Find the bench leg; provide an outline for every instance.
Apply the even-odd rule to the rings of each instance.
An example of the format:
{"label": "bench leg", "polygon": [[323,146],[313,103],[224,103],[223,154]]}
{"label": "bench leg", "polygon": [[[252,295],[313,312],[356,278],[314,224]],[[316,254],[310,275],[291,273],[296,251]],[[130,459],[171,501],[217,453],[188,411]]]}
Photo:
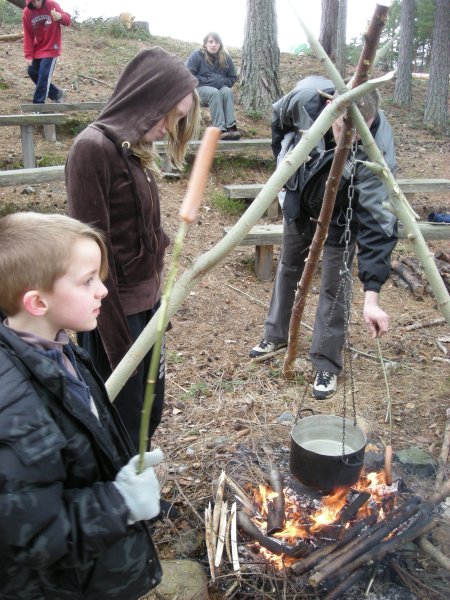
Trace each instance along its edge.
{"label": "bench leg", "polygon": [[21,135],[22,151],[24,168],[36,168],[36,163],[34,150],[33,135],[33,129],[32,125],[21,125]]}
{"label": "bench leg", "polygon": [[261,245],[255,247],[255,268],[256,274],[258,279],[262,281],[270,280],[272,277],[273,251],[273,245]]}
{"label": "bench leg", "polygon": [[56,134],[56,128],[55,124],[47,124],[43,126],[45,140],[51,142],[55,142],[57,141]]}

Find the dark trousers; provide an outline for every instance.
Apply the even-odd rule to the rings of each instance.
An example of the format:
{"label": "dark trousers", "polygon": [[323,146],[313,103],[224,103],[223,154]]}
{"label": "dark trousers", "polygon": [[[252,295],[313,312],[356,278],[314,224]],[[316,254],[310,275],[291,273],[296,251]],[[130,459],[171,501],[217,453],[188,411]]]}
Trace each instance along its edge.
{"label": "dark trousers", "polygon": [[[347,302],[341,273],[343,265],[344,248],[325,245],[323,250],[320,292],[315,316],[313,336],[310,352],[311,361],[315,369],[339,374],[342,369],[342,351],[345,339],[345,311]],[[289,324],[297,286],[301,278],[309,252],[311,240],[303,235],[301,223],[298,219],[289,224],[284,219],[282,250],[275,279],[269,311],[265,324],[264,337],[269,341],[279,344],[288,342]],[[350,243],[348,264],[351,268],[356,246],[356,240]]]}
{"label": "dark trousers", "polygon": [[[137,451],[138,449],[141,414],[144,398],[149,368],[152,354],[152,349],[144,358],[137,368],[136,372],[132,375],[114,400],[114,404]],[[104,382],[108,379],[112,371],[99,333],[97,329],[90,332],[82,332],[77,335],[78,344],[88,351],[96,369]],[[149,424],[149,440],[150,440],[161,421],[164,403],[165,375],[165,346],[163,341],[157,379],[154,390],[155,394]],[[153,309],[132,315],[127,317],[128,327],[135,342],[158,308],[159,302]]]}
{"label": "dark trousers", "polygon": [[33,103],[45,103],[47,96],[53,101],[57,101],[61,94],[61,89],[54,85],[51,81],[56,62],[56,57],[51,58],[33,59],[32,63],[28,68],[28,76],[32,79],[36,86],[33,98]]}

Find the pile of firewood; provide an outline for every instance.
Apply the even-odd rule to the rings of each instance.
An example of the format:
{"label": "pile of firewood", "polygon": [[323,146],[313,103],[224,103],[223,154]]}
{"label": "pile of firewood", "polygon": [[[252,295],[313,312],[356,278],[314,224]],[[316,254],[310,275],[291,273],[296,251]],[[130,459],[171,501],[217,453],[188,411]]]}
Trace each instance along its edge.
{"label": "pile of firewood", "polygon": [[[397,286],[410,290],[414,297],[420,299],[426,294],[432,294],[431,288],[427,282],[418,259],[414,257],[404,257],[399,260],[393,260],[391,266],[393,279]],[[440,274],[449,292],[450,292],[450,254],[442,250],[438,250],[434,256],[434,260]]]}

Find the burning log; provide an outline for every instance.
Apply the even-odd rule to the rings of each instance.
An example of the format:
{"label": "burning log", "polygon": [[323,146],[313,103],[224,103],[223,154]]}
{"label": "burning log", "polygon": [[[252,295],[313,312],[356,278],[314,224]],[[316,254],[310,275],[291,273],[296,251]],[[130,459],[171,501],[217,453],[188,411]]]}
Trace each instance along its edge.
{"label": "burning log", "polygon": [[343,508],[339,516],[338,522],[342,525],[347,523],[356,516],[358,512],[362,506],[367,503],[371,496],[371,494],[367,492],[362,491],[352,500],[351,504]]}
{"label": "burning log", "polygon": [[[360,557],[368,553],[374,553],[374,547],[382,541],[388,535],[410,519],[416,516],[416,523],[419,512],[425,513],[425,506],[429,507],[433,505],[428,503],[421,506],[409,503],[406,507],[402,507],[394,511],[383,521],[379,523],[369,531],[364,533],[357,539],[343,548],[343,550],[329,560],[323,561],[317,567],[314,573],[309,580],[311,585],[315,587],[338,571],[341,574],[346,565],[356,563]],[[360,564],[359,562],[354,568]]]}
{"label": "burning log", "polygon": [[284,554],[289,557],[297,557],[308,552],[308,545],[305,541],[300,540],[294,545],[289,545],[266,535],[253,523],[247,514],[242,511],[237,511],[237,523],[245,533],[254,539],[262,546],[270,552],[278,556]]}
{"label": "burning log", "polygon": [[280,471],[277,469],[272,469],[269,478],[271,490],[277,494],[268,503],[267,508],[268,512],[267,525],[267,535],[272,535],[272,534],[283,530],[285,526],[285,501],[283,489],[283,483]]}
{"label": "burning log", "polygon": [[377,521],[378,515],[375,512],[363,520],[353,525],[350,529],[344,530],[345,532],[343,538],[334,543],[318,549],[313,552],[308,556],[290,566],[295,575],[300,575],[308,571],[317,565],[322,559],[343,547],[360,535],[363,530],[374,525]]}
{"label": "burning log", "polygon": [[270,552],[278,556],[280,556],[284,552],[282,543],[279,541],[265,535],[251,520],[247,514],[241,511],[237,511],[237,523],[241,529],[259,543]]}
{"label": "burning log", "polygon": [[430,517],[423,514],[419,514],[413,526],[402,532],[390,539],[367,551],[359,556],[339,570],[339,576],[345,580],[350,574],[362,565],[380,560],[389,553],[401,546],[409,543],[431,531],[438,523]]}

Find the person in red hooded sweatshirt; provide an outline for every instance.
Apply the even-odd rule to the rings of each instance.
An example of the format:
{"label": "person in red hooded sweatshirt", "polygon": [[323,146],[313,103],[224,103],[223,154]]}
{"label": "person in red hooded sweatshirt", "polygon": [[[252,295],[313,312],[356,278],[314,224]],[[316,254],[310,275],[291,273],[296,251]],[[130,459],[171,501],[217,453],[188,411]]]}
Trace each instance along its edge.
{"label": "person in red hooded sweatshirt", "polygon": [[32,103],[45,103],[47,97],[58,103],[63,101],[66,91],[51,82],[57,58],[61,53],[61,26],[71,26],[71,16],[62,10],[55,0],[30,0],[24,8],[22,18],[24,37],[24,54],[28,64],[28,75],[36,85]]}

